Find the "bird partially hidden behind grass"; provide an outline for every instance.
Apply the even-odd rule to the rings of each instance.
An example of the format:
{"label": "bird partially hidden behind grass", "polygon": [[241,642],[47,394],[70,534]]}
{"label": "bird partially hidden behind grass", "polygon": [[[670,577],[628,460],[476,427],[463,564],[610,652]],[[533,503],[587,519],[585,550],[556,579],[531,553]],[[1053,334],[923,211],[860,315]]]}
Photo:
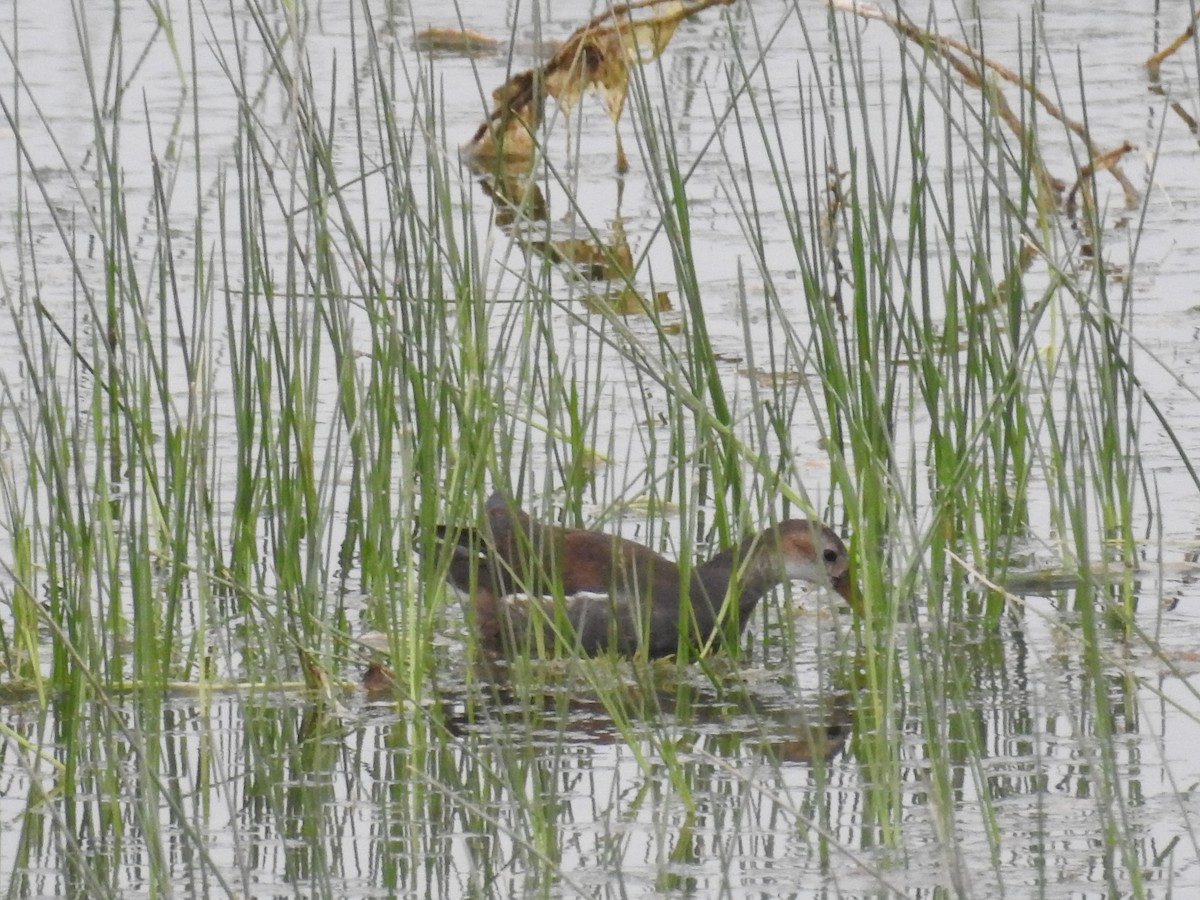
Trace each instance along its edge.
{"label": "bird partially hidden behind grass", "polygon": [[846,545],[830,528],[814,520],[790,519],[762,531],[692,567],[686,585],[678,565],[642,544],[602,532],[538,523],[501,492],[495,492],[486,502],[484,527],[439,526],[439,537],[453,546],[447,581],[472,599],[475,623],[484,648],[507,657],[552,648],[560,641],[590,656],[610,651],[626,656],[644,653],[652,659],[676,654],[685,644],[691,658],[710,648],[718,648],[745,628],[759,600],[774,587],[791,579],[831,587],[853,607],[857,606]]}

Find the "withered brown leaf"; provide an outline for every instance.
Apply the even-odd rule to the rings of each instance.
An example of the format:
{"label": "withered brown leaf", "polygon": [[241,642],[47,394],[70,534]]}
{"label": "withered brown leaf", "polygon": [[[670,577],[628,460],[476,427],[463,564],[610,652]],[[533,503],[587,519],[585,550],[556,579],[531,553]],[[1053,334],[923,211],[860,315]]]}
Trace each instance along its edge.
{"label": "withered brown leaf", "polygon": [[[493,109],[463,150],[469,159],[477,164],[522,161],[533,155],[534,136],[543,119],[547,95],[554,98],[567,113],[589,88],[598,93],[614,123],[620,118],[627,93],[630,66],[653,61],[662,53],[681,21],[709,7],[731,4],[737,0],[640,0],[610,8],[575,31],[544,65],[518,73],[493,92]],[[651,16],[634,20],[634,11],[648,11]]]}

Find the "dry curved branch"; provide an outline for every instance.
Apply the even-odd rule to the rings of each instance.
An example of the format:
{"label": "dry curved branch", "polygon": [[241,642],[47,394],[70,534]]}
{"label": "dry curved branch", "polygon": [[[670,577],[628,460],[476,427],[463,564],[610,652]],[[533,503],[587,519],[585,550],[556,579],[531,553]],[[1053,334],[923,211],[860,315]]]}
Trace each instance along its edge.
{"label": "dry curved branch", "polygon": [[[1073,131],[1086,141],[1090,141],[1084,125],[1066,116],[1063,112],[1050,98],[1008,67],[987,57],[960,39],[925,31],[914,24],[884,12],[873,4],[865,3],[860,0],[826,0],[827,5],[842,11],[852,12],[860,17],[882,21],[909,39],[925,47],[937,50],[962,73],[963,62],[946,51],[955,50],[994,72],[1002,79],[1016,85],[1036,99],[1047,113]],[[978,85],[978,78],[973,82]]]}
{"label": "dry curved branch", "polygon": [[[1099,169],[1108,170],[1123,188],[1127,205],[1137,205],[1138,191],[1118,167],[1116,162],[1134,146],[1126,142],[1116,151],[1103,152],[1092,140],[1086,127],[1081,123],[1069,117],[1044,93],[1011,69],[987,57],[961,40],[921,29],[911,22],[885,12],[873,4],[855,0],[824,0],[829,7],[867,19],[882,21],[902,36],[925,48],[936,52],[969,84],[979,89],[992,104],[996,112],[1019,139],[1025,140],[1027,136],[1020,120],[1012,111],[1001,91],[989,87],[980,76],[978,67],[984,67],[1028,94],[1052,117],[1079,136],[1087,149],[1089,160],[1079,171],[1076,186]],[[1036,150],[1030,146],[1030,155],[1039,183],[1056,197],[1061,196],[1066,184],[1049,173]],[[966,55],[970,62],[964,60],[955,53]]]}

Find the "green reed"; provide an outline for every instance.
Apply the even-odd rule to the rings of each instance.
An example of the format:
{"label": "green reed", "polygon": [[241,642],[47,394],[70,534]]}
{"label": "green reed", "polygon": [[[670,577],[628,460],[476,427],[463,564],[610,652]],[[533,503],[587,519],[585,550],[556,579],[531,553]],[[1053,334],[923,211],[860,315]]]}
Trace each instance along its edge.
{"label": "green reed", "polygon": [[[1014,152],[1006,135],[969,117],[988,106],[987,94],[973,95],[919,52],[903,59],[898,108],[882,110],[896,136],[885,146],[864,111],[872,106],[864,87],[869,81],[853,35],[840,44],[834,83],[799,93],[807,129],[799,142],[779,132],[778,85],[751,97],[753,123],[770,156],[773,189],[785,204],[813,330],[811,337],[777,319],[797,357],[813,366],[818,387],[804,398],[827,415],[834,479],[853,527],[859,574],[868,603],[861,631],[866,647],[858,753],[870,770],[882,840],[894,841],[899,810],[896,712],[908,685],[934,684],[925,697],[930,752],[938,756],[946,717],[936,659],[917,642],[901,655],[896,625],[918,610],[943,627],[983,611],[994,626],[1004,609],[996,595],[980,606],[949,550],[992,579],[1003,580],[1011,545],[1029,529],[1028,497],[1032,477],[1053,485],[1050,513],[1065,566],[1078,572],[1083,587],[1075,602],[1091,611],[1103,600],[1090,589],[1097,563],[1115,570],[1127,610],[1134,557],[1134,496],[1141,479],[1136,440],[1137,393],[1133,379],[1129,279],[1114,285],[1104,264],[1079,266],[1071,239],[1040,205],[1033,173],[1042,166],[1035,119]],[[933,183],[925,127],[933,116],[941,121],[946,171],[967,174]],[[730,197],[752,240],[761,202],[753,187],[741,188]],[[1024,287],[1030,245],[1047,264],[1047,285],[1031,296]],[[722,146],[733,185],[747,161],[737,158],[738,141],[726,139]],[[1086,232],[1098,242],[1104,230],[1094,200],[1085,206]],[[794,388],[775,392],[773,409],[796,403]],[[846,141],[821,136],[831,119]],[[926,449],[911,438],[926,427],[931,435]],[[948,759],[933,774],[945,785]],[[1091,631],[1084,639],[1092,648],[1102,636]],[[795,171],[808,172],[807,184],[794,181]],[[771,285],[765,261],[760,275]]]}

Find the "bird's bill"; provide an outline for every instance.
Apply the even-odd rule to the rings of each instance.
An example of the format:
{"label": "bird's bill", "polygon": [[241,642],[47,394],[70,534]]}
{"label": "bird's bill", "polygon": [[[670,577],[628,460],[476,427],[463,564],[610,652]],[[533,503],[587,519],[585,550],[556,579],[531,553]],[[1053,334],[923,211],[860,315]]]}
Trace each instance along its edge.
{"label": "bird's bill", "polygon": [[861,600],[855,583],[850,570],[832,579],[832,587],[847,603],[857,616],[862,614]]}

